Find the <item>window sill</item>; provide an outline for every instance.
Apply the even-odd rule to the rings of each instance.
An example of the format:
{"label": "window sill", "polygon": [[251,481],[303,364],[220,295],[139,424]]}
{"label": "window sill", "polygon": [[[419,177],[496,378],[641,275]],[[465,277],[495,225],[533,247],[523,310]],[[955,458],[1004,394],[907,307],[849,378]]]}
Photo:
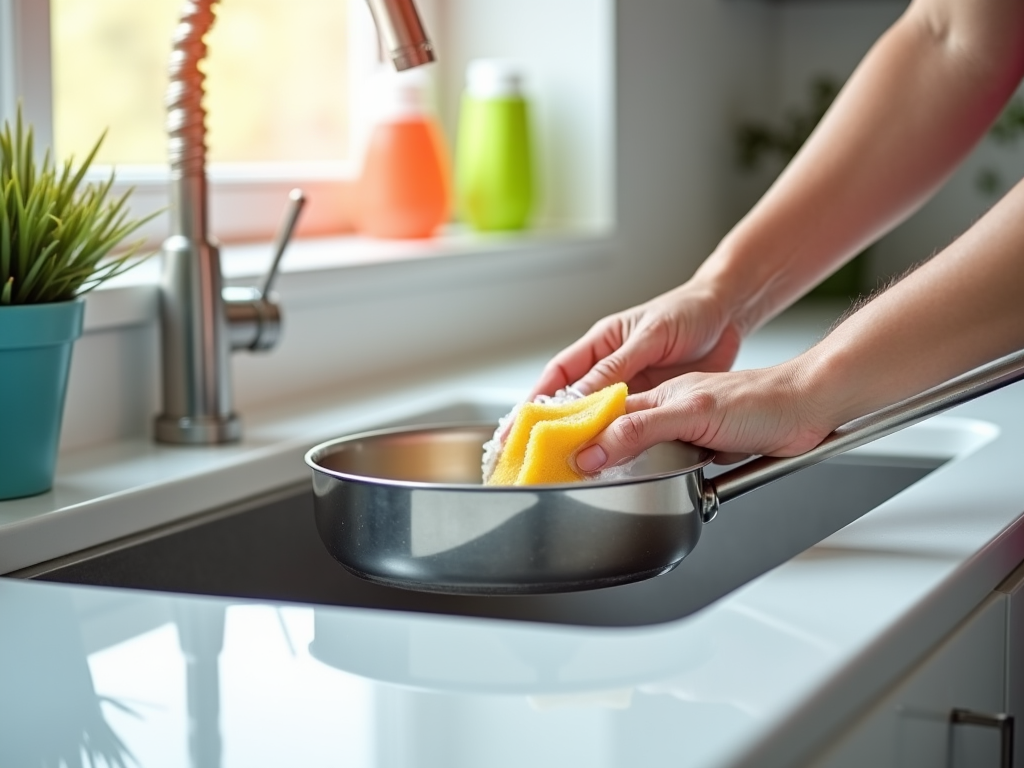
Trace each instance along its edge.
{"label": "window sill", "polygon": [[[288,248],[275,289],[287,305],[298,301],[307,304],[371,299],[439,288],[466,287],[485,282],[550,275],[582,268],[592,269],[611,263],[614,234],[610,228],[596,225],[531,230],[523,233],[482,235],[453,227],[434,239],[408,241],[380,240],[353,236],[296,239]],[[159,280],[159,257],[155,257],[88,294],[85,317],[85,333],[155,322],[157,311],[157,287]],[[222,267],[227,284],[257,286],[270,263],[271,243],[222,245]]]}

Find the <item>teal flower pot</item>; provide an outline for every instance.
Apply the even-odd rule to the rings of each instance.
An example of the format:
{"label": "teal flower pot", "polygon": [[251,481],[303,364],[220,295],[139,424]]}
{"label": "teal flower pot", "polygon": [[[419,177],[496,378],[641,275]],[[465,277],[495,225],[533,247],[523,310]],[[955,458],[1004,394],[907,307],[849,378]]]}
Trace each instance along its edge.
{"label": "teal flower pot", "polygon": [[0,306],[0,500],[42,493],[52,488],[73,342],[81,335],[84,300],[77,299],[67,302],[27,305]]}

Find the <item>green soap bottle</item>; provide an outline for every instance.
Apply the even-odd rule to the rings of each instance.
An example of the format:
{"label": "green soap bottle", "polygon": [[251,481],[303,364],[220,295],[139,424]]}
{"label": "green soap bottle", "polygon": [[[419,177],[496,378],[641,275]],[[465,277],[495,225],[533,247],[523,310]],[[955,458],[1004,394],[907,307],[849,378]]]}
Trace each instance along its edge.
{"label": "green soap bottle", "polygon": [[522,93],[520,75],[510,64],[494,60],[477,60],[470,63],[467,73],[467,87],[462,100],[456,147],[456,189],[459,212],[462,219],[474,229],[482,231],[521,230],[528,225],[534,202],[534,179],[528,105]]}

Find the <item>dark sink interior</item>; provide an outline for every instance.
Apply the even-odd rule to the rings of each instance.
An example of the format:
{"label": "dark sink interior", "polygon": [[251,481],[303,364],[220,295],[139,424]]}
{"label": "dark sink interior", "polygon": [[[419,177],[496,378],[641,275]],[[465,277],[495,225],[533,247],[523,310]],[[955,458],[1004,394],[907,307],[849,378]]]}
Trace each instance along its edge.
{"label": "dark sink interior", "polygon": [[13,575],[49,581],[329,605],[355,606],[579,625],[630,626],[659,623],[688,615],[807,549],[927,475],[942,462],[900,458],[843,456],[803,471],[725,505],[716,519],[704,527],[698,546],[674,571],[644,582],[588,592],[549,595],[473,597],[420,593],[369,583],[349,573],[330,557],[320,540],[314,522],[311,491],[305,485],[90,550],[34,567]]}

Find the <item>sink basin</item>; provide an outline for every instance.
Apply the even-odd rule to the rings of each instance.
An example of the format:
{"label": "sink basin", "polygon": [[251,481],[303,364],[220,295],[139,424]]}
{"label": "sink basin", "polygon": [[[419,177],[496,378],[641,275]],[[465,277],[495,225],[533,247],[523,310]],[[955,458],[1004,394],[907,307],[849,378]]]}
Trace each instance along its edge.
{"label": "sink basin", "polygon": [[[716,519],[706,526],[696,549],[672,572],[643,582],[588,592],[547,595],[484,597],[419,593],[366,582],[348,572],[328,555],[315,528],[310,484],[285,489],[271,496],[220,510],[31,568],[17,575],[47,581],[298,602],[319,605],[353,606],[587,626],[638,626],[666,622],[693,613],[812,546],[920,480],[973,442],[987,440],[955,419],[936,419],[786,478],[726,505]],[[408,425],[481,420],[494,421],[508,410],[507,404],[467,401],[440,408],[403,421]]]}

